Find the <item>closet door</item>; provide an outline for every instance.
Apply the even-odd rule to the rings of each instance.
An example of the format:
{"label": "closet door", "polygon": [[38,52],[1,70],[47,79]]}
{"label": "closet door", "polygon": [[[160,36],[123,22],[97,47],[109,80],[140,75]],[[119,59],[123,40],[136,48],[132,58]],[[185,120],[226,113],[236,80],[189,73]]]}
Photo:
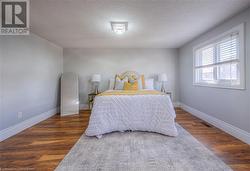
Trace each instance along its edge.
{"label": "closet door", "polygon": [[75,114],[79,114],[79,92],[78,81],[78,77],[76,74],[72,73],[63,73],[62,77],[61,78],[61,115],[68,115]]}

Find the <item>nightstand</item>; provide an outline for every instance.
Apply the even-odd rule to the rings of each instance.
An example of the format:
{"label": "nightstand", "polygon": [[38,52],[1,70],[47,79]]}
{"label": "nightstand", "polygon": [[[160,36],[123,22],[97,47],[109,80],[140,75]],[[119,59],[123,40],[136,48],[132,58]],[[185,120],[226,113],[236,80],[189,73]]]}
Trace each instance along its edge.
{"label": "nightstand", "polygon": [[94,101],[95,96],[99,94],[95,93],[91,93],[89,94],[88,95],[88,104],[90,111],[92,109]]}

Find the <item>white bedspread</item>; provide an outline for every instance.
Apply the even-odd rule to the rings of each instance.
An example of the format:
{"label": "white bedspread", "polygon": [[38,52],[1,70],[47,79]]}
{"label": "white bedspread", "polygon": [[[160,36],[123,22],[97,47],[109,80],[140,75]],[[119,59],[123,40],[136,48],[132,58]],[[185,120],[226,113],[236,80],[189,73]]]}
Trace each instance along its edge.
{"label": "white bedspread", "polygon": [[175,126],[175,120],[176,114],[169,96],[167,95],[110,95],[108,96],[96,96],[89,123],[88,127],[85,133],[88,136],[99,136],[103,134],[108,133],[115,131],[123,131],[130,130],[147,131],[159,133],[166,135],[173,136],[178,136],[177,130]]}

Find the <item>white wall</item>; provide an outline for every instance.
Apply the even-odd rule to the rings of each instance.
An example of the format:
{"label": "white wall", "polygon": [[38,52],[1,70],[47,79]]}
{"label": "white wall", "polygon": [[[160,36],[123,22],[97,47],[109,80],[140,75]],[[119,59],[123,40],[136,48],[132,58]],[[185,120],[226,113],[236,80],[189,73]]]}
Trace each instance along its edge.
{"label": "white wall", "polygon": [[[58,106],[59,80],[63,67],[63,49],[33,34],[27,36],[0,36],[0,73],[2,78],[0,83],[1,93],[1,102],[2,100],[0,119],[1,121],[0,126],[0,130],[14,125],[37,115],[55,108]],[[23,112],[23,118],[18,119],[18,112]]]}
{"label": "white wall", "polygon": [[101,91],[108,89],[108,79],[115,77],[115,74],[118,74],[128,70],[133,70],[145,75],[146,78],[155,77],[159,73],[167,73],[169,81],[167,89],[173,92],[174,97],[174,101],[178,101],[177,72],[178,54],[176,49],[64,49],[64,72],[74,72],[78,74],[80,79],[80,99],[82,104],[87,103],[87,94],[91,92],[91,83],[89,82],[92,74],[96,73],[100,73],[102,76]]}
{"label": "white wall", "polygon": [[[180,82],[180,98],[181,102],[189,106],[223,121],[246,131],[250,133],[250,9],[249,9],[234,17],[208,32],[197,38],[191,42],[182,47],[179,52]],[[192,54],[193,47],[232,28],[244,22],[246,23],[246,90],[241,90],[225,89],[204,87],[194,86],[192,85],[193,79],[193,52]]]}

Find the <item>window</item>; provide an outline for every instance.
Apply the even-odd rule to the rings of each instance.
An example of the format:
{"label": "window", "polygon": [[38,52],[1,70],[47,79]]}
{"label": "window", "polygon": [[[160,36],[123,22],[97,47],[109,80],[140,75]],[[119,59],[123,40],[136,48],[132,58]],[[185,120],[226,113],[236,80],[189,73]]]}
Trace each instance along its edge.
{"label": "window", "polygon": [[194,49],[194,85],[210,86],[217,87],[228,88],[245,89],[245,84],[244,51],[244,24],[242,24],[221,35],[216,38],[205,43],[195,48]]}

